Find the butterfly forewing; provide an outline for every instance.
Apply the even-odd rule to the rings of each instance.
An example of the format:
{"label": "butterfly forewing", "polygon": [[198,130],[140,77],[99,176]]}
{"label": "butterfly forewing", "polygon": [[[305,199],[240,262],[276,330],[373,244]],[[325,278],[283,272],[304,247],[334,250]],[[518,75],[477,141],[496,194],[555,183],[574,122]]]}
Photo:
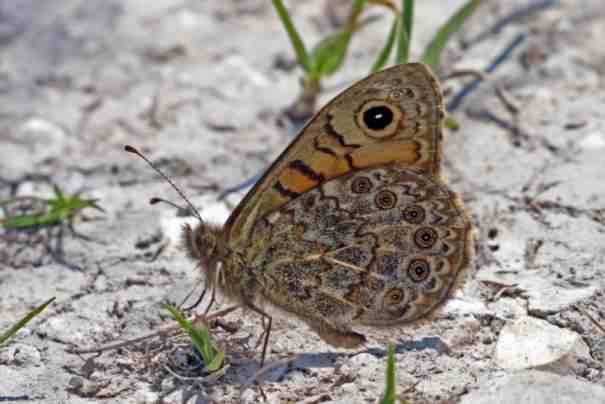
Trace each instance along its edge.
{"label": "butterfly forewing", "polygon": [[226,225],[226,238],[233,249],[243,248],[252,238],[251,232],[255,222],[276,209],[324,182],[348,173],[388,163],[395,163],[431,177],[438,176],[441,157],[441,121],[443,114],[442,99],[437,81],[426,65],[414,63],[396,66],[373,75],[355,84],[336,97],[313,118],[249,193],[231,215]]}

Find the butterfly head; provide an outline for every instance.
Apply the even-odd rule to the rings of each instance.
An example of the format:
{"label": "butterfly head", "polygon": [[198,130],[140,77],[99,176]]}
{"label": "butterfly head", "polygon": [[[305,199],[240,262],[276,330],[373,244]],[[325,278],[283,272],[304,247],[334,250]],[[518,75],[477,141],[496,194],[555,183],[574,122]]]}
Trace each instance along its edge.
{"label": "butterfly head", "polygon": [[182,244],[185,248],[189,257],[201,266],[205,271],[213,272],[216,267],[218,262],[222,260],[226,253],[222,241],[222,230],[220,226],[211,224],[204,222],[200,222],[197,226],[192,227],[188,224],[184,225],[182,232]]}

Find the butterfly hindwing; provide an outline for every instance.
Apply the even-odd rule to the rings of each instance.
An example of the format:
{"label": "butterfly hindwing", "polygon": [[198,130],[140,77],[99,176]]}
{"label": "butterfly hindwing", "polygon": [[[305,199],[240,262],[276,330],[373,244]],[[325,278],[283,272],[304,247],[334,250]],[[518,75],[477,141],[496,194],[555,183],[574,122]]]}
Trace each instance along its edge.
{"label": "butterfly hindwing", "polygon": [[322,328],[344,333],[351,332],[351,325],[358,324],[384,326],[414,322],[427,316],[443,303],[461,280],[470,258],[470,225],[456,195],[439,180],[390,163],[385,165],[353,172],[327,181],[289,202],[256,224],[253,231],[255,236],[244,257],[263,286],[263,297],[281,308],[296,314],[313,326],[323,324]]}

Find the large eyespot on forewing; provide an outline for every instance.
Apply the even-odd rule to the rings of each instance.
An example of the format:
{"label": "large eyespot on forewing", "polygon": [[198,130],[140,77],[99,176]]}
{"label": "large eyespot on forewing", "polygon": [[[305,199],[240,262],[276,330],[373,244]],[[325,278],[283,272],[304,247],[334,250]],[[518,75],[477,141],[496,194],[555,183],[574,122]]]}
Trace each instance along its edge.
{"label": "large eyespot on forewing", "polygon": [[367,136],[376,139],[386,139],[396,135],[402,118],[402,113],[399,107],[382,100],[372,100],[365,103],[356,114],[356,120],[358,127],[362,129]]}

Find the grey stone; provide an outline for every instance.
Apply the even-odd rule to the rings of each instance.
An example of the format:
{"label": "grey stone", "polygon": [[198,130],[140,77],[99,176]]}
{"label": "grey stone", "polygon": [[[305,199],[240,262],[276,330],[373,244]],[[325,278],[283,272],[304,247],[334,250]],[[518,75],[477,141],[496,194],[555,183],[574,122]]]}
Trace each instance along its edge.
{"label": "grey stone", "polygon": [[548,365],[565,373],[566,368],[574,364],[569,362],[576,357],[589,358],[588,349],[578,334],[572,331],[554,326],[543,320],[528,316],[524,316],[507,323],[501,331],[496,345],[495,358],[499,367],[514,370],[540,367]]}
{"label": "grey stone", "polygon": [[35,347],[30,345],[19,343],[14,343],[0,351],[0,364],[12,365],[20,367],[41,366],[42,364],[40,351]]}
{"label": "grey stone", "polygon": [[462,397],[460,404],[521,404],[525,403],[538,404],[601,404],[605,402],[605,388],[600,386],[579,380],[572,376],[561,376],[551,373],[532,370],[505,376],[486,385],[482,386],[477,390]]}

